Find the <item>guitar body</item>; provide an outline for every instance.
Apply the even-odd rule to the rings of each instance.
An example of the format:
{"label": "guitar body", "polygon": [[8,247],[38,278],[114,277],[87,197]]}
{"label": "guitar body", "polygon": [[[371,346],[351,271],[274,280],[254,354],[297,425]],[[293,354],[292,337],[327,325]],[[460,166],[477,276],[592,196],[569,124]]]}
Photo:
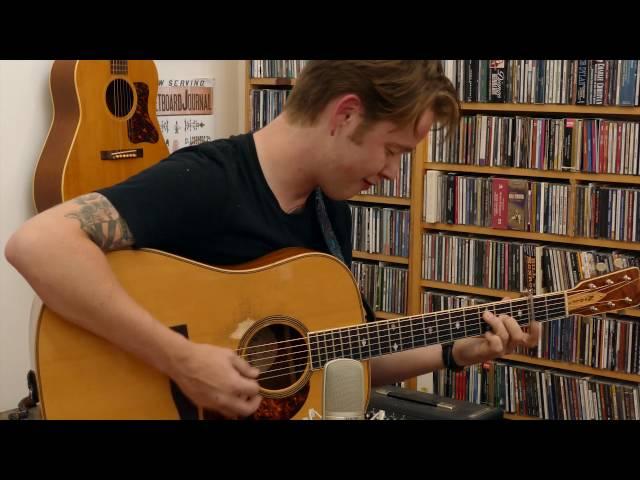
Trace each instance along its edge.
{"label": "guitar body", "polygon": [[[253,419],[297,419],[308,417],[312,409],[322,415],[323,378],[321,369],[312,370],[304,338],[306,332],[350,325],[364,322],[362,303],[356,283],[347,267],[329,255],[297,249],[287,249],[270,255],[249,264],[231,269],[214,268],[165,253],[149,250],[125,250],[108,253],[107,258],[118,279],[131,296],[161,322],[187,336],[191,340],[239,350],[240,354],[254,353],[249,362],[261,369],[259,380],[263,401]],[[173,419],[218,418],[211,412],[198,411],[167,377],[102,339],[66,321],[45,306],[41,309],[36,336],[36,365],[43,416],[48,419]],[[365,367],[365,392],[369,392],[369,362],[363,362]],[[291,339],[281,345],[275,357],[270,343]]]}
{"label": "guitar body", "polygon": [[150,60],[56,60],[52,66],[50,84],[54,112],[52,124],[35,171],[33,189],[35,207],[39,212],[82,194],[117,183],[167,157],[169,153],[156,118],[156,104],[158,77],[154,62]]}

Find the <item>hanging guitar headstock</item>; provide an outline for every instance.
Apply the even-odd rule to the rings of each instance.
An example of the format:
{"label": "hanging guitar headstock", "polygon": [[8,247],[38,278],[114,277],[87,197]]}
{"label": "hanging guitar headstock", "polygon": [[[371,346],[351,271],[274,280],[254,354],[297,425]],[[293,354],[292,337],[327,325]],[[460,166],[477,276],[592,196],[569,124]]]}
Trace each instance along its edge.
{"label": "hanging guitar headstock", "polygon": [[631,267],[582,281],[572,289],[566,291],[567,297],[567,306],[569,314],[588,315],[595,315],[634,307],[640,304],[640,269],[636,267]]}

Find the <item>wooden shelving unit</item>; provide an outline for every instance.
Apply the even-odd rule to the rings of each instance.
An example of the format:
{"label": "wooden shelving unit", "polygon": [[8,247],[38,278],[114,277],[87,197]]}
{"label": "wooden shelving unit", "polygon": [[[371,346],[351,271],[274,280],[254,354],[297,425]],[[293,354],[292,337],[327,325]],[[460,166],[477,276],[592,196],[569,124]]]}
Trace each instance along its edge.
{"label": "wooden shelving unit", "polygon": [[518,354],[510,354],[503,357],[506,360],[514,361],[551,368],[560,369],[573,372],[577,372],[600,377],[633,382],[640,382],[640,375],[631,374],[610,370],[593,368],[588,366],[578,364],[545,359],[539,358],[535,358]]}
{"label": "wooden shelving unit", "polygon": [[[421,164],[422,168],[416,175],[423,179],[427,170],[437,170],[445,172],[456,172],[486,176],[522,177],[547,181],[551,179],[568,181],[570,185],[578,185],[590,182],[632,185],[640,185],[640,176],[545,170],[503,167],[489,167],[452,163],[439,163],[428,161],[428,138],[419,149],[424,152],[424,160]],[[481,103],[461,103],[462,115],[482,114],[503,116],[508,115],[518,115],[548,117],[564,117],[607,118],[632,121],[640,119],[640,107],[547,104]],[[419,235],[421,244],[423,231],[449,232],[527,241],[538,241],[550,244],[556,243],[591,247],[627,250],[631,252],[640,252],[640,243],[538,233],[442,223],[427,223],[421,220],[421,229],[414,235]],[[531,365],[606,378],[616,381],[640,382],[640,375],[593,368],[583,365],[529,357],[524,355],[506,355],[503,359]],[[425,280],[421,279],[417,283],[420,287],[411,293],[418,301],[423,288],[432,288],[446,290],[452,293],[459,293],[498,297],[519,297],[520,293]],[[539,418],[506,413],[504,418],[512,420],[539,420]],[[618,312],[619,314],[640,317],[640,309],[634,308]],[[573,212],[574,205],[570,205],[570,212]],[[575,197],[572,196],[569,201],[573,202]],[[427,193],[422,191],[421,198]],[[414,244],[419,242],[412,238]]]}
{"label": "wooden shelving unit", "polygon": [[640,116],[640,107],[618,106],[579,105],[563,104],[540,104],[518,103],[487,103],[467,102],[462,104],[462,109],[463,113],[467,113],[486,112],[491,113],[496,112],[519,113],[552,114],[595,116]]}

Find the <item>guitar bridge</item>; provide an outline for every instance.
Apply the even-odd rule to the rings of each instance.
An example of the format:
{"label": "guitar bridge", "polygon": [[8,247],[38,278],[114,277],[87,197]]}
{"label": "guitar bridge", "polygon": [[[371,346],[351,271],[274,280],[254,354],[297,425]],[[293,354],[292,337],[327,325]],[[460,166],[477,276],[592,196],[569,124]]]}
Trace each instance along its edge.
{"label": "guitar bridge", "polygon": [[143,149],[139,148],[140,149],[116,150],[104,150],[100,152],[101,160],[116,160],[138,158],[143,158]]}

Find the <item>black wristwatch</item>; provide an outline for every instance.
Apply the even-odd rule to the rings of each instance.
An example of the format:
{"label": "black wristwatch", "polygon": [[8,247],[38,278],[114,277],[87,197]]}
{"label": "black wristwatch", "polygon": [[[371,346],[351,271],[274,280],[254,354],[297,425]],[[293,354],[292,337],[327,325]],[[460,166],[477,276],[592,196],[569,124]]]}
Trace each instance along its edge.
{"label": "black wristwatch", "polygon": [[453,352],[452,354],[453,347],[453,343],[442,344],[442,357],[445,368],[458,372],[464,370],[464,366],[461,366],[456,363],[453,357]]}

